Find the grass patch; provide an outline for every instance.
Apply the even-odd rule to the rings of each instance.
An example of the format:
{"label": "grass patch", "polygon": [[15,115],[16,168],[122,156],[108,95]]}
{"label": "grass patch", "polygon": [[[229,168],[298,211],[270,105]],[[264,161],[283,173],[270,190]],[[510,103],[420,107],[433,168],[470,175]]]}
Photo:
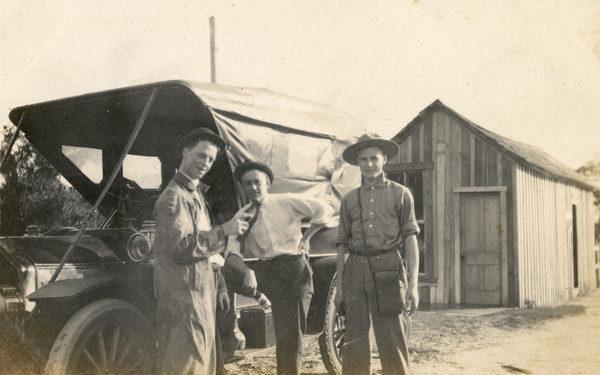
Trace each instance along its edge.
{"label": "grass patch", "polygon": [[539,326],[546,321],[559,319],[571,316],[581,315],[585,313],[586,307],[577,305],[563,305],[558,307],[550,308],[517,309],[513,309],[490,315],[486,317],[494,328],[512,331],[524,328],[534,328]]}
{"label": "grass patch", "polygon": [[409,348],[412,362],[423,362],[442,361],[444,357],[461,351],[481,348],[491,345],[496,339],[500,339],[505,336],[504,332],[515,331],[522,329],[534,329],[539,327],[547,321],[585,314],[585,306],[571,305],[564,305],[553,308],[511,309],[492,314],[476,316],[446,314],[439,312],[423,312],[415,314],[412,320],[412,324]]}

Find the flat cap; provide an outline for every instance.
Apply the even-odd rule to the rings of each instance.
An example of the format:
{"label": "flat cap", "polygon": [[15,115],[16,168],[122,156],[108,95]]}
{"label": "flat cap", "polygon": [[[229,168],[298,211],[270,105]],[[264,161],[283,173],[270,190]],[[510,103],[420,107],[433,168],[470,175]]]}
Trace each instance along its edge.
{"label": "flat cap", "polygon": [[235,178],[240,182],[243,175],[247,172],[253,170],[258,170],[264,172],[269,178],[271,184],[274,178],[274,175],[270,167],[263,163],[248,160],[243,163],[237,167],[234,173]]}
{"label": "flat cap", "polygon": [[207,128],[201,127],[192,130],[185,135],[179,140],[177,144],[177,148],[180,152],[183,148],[193,146],[201,140],[205,140],[210,142],[216,145],[220,150],[224,150],[226,146],[224,139],[217,135],[211,130]]}

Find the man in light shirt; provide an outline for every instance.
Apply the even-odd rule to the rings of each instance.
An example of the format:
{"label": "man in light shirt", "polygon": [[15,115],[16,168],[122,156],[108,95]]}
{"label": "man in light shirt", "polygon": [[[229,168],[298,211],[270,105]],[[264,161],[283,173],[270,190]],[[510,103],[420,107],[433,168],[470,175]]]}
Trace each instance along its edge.
{"label": "man in light shirt", "polygon": [[[252,202],[253,207],[246,211],[254,217],[250,218],[248,231],[237,239],[240,243],[240,252],[231,251],[226,260],[227,264],[244,274],[244,287],[251,295],[258,288],[271,300],[276,339],[277,375],[300,375],[302,360],[302,337],[305,331],[307,315],[313,292],[312,270],[308,262],[309,240],[320,228],[332,220],[333,208],[324,201],[295,194],[269,194],[268,189],[274,178],[273,173],[267,165],[256,162],[247,162],[240,165],[235,171],[235,177],[241,183],[247,198]],[[252,270],[244,263],[242,253],[260,259]],[[311,226],[302,234],[302,219],[310,219]]]}

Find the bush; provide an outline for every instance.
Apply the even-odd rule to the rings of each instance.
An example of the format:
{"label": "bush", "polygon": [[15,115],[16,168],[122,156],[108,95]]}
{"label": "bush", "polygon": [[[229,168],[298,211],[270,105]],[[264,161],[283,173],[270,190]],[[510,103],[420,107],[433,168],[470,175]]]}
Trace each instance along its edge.
{"label": "bush", "polygon": [[[3,180],[0,186],[0,235],[4,236],[15,235],[23,235],[28,225],[37,225],[41,233],[57,227],[74,226],[79,228],[92,206],[80,196],[74,188],[65,184],[56,170],[44,157],[35,150],[21,133],[13,147],[14,151],[6,159],[0,170]],[[14,137],[7,126],[3,128],[4,141],[2,147],[2,156],[7,152],[8,142]],[[89,227],[95,227],[100,218],[99,214],[94,214]]]}

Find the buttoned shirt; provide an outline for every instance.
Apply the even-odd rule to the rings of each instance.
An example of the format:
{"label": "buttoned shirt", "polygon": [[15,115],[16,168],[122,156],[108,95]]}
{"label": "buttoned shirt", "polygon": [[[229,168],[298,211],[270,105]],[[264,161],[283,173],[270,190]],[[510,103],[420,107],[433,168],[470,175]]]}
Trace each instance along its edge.
{"label": "buttoned shirt", "polygon": [[[262,260],[268,260],[280,255],[297,255],[299,243],[302,237],[302,219],[310,219],[311,224],[331,226],[337,222],[337,217],[333,217],[334,209],[325,201],[296,194],[268,194],[260,204],[257,219],[245,241],[245,251]],[[231,253],[241,256],[238,249],[230,249]]]}
{"label": "buttoned shirt", "polygon": [[[400,246],[404,238],[412,234],[418,235],[419,229],[415,216],[413,196],[408,188],[395,182],[389,180],[383,175],[372,185],[367,185],[363,179],[361,186],[347,194],[342,200],[340,210],[340,220],[336,244],[344,244],[355,250],[365,250],[365,242],[367,249],[389,249]],[[359,205],[359,189],[361,204]],[[361,206],[362,204],[362,221],[361,218]]]}

